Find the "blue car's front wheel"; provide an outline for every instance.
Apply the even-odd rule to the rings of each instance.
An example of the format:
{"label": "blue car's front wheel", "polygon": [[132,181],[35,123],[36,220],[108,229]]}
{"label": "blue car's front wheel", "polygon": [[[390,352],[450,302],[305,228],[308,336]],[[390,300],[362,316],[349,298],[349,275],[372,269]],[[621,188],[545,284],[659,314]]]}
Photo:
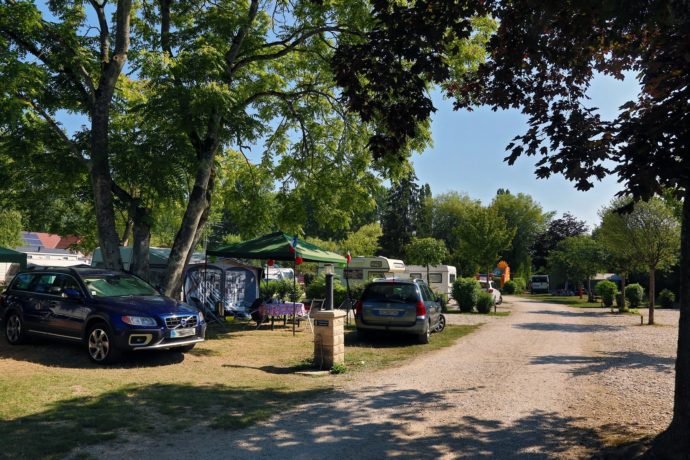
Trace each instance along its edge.
{"label": "blue car's front wheel", "polygon": [[90,327],[87,336],[87,344],[89,356],[92,361],[99,364],[110,364],[118,361],[121,356],[121,352],[115,346],[111,332],[105,323],[97,323]]}

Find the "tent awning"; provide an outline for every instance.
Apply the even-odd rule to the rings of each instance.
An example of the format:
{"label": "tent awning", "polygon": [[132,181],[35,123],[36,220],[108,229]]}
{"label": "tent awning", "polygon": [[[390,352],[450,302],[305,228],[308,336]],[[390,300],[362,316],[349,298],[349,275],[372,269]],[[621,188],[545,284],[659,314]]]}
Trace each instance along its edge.
{"label": "tent awning", "polygon": [[27,254],[9,249],[0,247],[0,262],[11,263],[18,263],[22,269],[27,268]]}
{"label": "tent awning", "polygon": [[323,250],[317,246],[298,239],[295,253],[290,251],[290,245],[294,238],[282,232],[276,232],[247,241],[208,249],[207,254],[213,256],[252,259],[294,260],[297,255],[307,262],[318,262],[331,263],[344,266],[346,262],[345,258],[334,252]]}

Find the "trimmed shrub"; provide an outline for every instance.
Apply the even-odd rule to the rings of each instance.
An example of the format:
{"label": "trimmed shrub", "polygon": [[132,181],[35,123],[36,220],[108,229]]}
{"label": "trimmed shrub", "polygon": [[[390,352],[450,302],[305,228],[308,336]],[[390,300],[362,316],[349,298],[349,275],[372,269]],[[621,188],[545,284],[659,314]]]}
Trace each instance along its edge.
{"label": "trimmed shrub", "polygon": [[277,286],[277,290],[276,294],[281,300],[288,301],[299,301],[304,293],[304,289],[300,283],[296,283],[291,280],[276,280]]}
{"label": "trimmed shrub", "polygon": [[637,283],[626,286],[625,291],[625,298],[629,303],[631,308],[637,308],[642,302],[644,291],[643,287]]}
{"label": "trimmed shrub", "polygon": [[480,313],[485,314],[489,313],[494,305],[493,295],[485,291],[481,291],[478,295],[477,302],[477,311]]}
{"label": "trimmed shrub", "polygon": [[279,281],[275,280],[272,280],[267,282],[264,281],[260,282],[260,297],[264,300],[269,300],[273,298],[277,294],[279,287]]}
{"label": "trimmed shrub", "polygon": [[509,280],[504,284],[503,289],[503,293],[510,295],[518,293],[517,292],[517,287],[516,283],[512,280]]}
{"label": "trimmed shrub", "polygon": [[527,283],[525,279],[525,278],[520,277],[516,277],[511,280],[512,281],[513,281],[516,287],[515,294],[523,294],[526,290]]}
{"label": "trimmed shrub", "polygon": [[[306,296],[310,299],[326,299],[326,289],[325,276],[319,276],[313,280],[306,290]],[[334,308],[338,308],[343,303],[347,296],[347,288],[336,279],[333,279],[333,286]]]}
{"label": "trimmed shrub", "polygon": [[476,304],[481,287],[479,281],[473,278],[459,278],[453,283],[452,292],[453,297],[457,302],[461,312],[471,312]]}
{"label": "trimmed shrub", "polygon": [[659,294],[659,301],[660,305],[664,308],[672,308],[674,304],[675,300],[675,294],[671,291],[667,289],[663,289]]}
{"label": "trimmed shrub", "polygon": [[603,303],[606,307],[611,308],[614,302],[616,294],[618,293],[617,285],[614,282],[607,280],[598,283],[595,287],[595,293],[601,297]]}

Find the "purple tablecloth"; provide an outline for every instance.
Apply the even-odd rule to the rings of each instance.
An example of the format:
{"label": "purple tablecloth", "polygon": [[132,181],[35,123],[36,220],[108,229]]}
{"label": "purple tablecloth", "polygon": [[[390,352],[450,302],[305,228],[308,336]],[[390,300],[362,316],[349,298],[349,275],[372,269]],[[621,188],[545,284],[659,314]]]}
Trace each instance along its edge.
{"label": "purple tablecloth", "polygon": [[296,314],[298,316],[303,316],[307,314],[303,303],[296,302],[298,303],[286,302],[288,303],[265,303],[260,305],[259,310],[260,314],[267,317],[276,316],[283,316]]}

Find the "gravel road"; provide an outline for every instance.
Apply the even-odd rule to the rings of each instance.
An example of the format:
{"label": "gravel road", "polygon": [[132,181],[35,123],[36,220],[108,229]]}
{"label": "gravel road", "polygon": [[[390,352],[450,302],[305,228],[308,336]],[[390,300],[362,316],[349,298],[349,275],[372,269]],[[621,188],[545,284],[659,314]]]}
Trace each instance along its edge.
{"label": "gravel road", "polygon": [[505,307],[513,312],[508,317],[489,317],[448,315],[449,323],[487,322],[480,330],[458,341],[455,345],[420,357],[398,367],[363,375],[349,376],[337,391],[275,417],[262,424],[239,431],[224,432],[195,429],[188,433],[150,440],[143,438],[128,443],[106,444],[80,451],[101,458],[142,458],[146,457],[219,459],[234,458],[345,459],[414,458],[586,458],[612,442],[662,431],[671,419],[678,311],[657,310],[658,327],[640,326],[640,316],[609,314],[604,309],[585,310],[506,297]]}

